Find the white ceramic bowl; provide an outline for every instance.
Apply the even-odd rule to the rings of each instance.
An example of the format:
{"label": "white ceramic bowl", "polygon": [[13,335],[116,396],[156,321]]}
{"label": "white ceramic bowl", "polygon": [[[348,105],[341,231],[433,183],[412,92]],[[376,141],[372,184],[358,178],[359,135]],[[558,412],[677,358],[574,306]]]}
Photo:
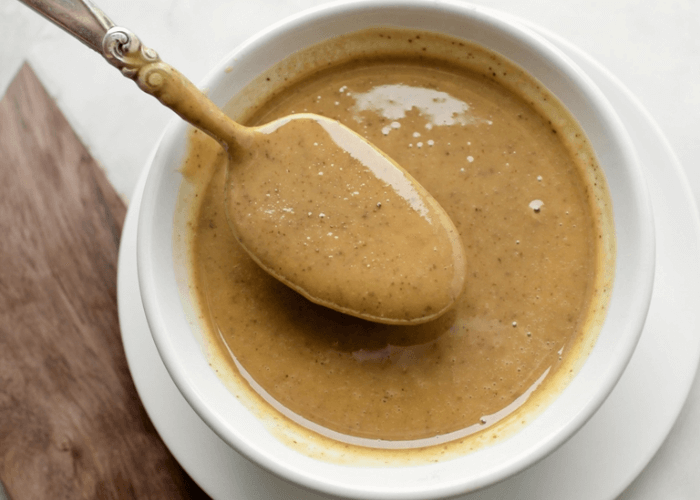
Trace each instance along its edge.
{"label": "white ceramic bowl", "polygon": [[437,31],[477,42],[498,52],[525,68],[547,86],[567,107],[585,130],[605,171],[613,201],[618,258],[616,263],[614,287],[608,314],[596,344],[579,373],[548,408],[523,429],[506,440],[452,460],[426,465],[377,468],[327,463],[297,453],[270,434],[265,426],[228,391],[211,369],[202,350],[199,336],[190,326],[188,296],[183,291],[180,257],[174,255],[175,209],[182,176],[177,172],[185,153],[186,124],[176,121],[170,124],[157,151],[147,179],[138,222],[137,257],[141,293],[150,328],[163,361],[178,388],[202,419],[226,442],[254,462],[288,480],[333,495],[360,498],[434,498],[472,491],[496,482],[525,469],[557,448],[588,420],[612,390],[634,350],[646,317],[652,290],[655,242],[649,195],[630,140],[609,103],[586,75],[555,47],[504,14],[454,1],[368,1],[333,3],[303,13],[276,24],[242,45],[217,67],[203,83],[214,103],[222,106],[263,70],[294,52],[332,36],[378,25],[386,25]]}

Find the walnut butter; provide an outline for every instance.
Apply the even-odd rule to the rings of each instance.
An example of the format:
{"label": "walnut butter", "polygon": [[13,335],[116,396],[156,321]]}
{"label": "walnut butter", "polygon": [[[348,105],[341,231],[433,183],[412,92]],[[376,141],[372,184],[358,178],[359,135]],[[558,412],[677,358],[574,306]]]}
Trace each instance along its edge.
{"label": "walnut butter", "polygon": [[[210,346],[212,364],[235,394],[274,428],[281,439],[314,456],[340,461],[370,455],[381,460],[402,455],[432,460],[471,450],[525,426],[570,381],[594,344],[609,297],[615,249],[609,197],[603,175],[577,123],[545,88],[508,60],[481,47],[436,34],[379,28],[330,40],[277,64],[234,99],[226,111],[249,126],[259,125],[293,113],[313,113],[335,119],[361,134],[409,172],[444,207],[459,233],[466,256],[466,285],[453,306],[435,320],[418,325],[387,325],[362,320],[314,304],[265,273],[236,242],[225,218],[226,156],[215,142],[200,132],[191,133],[189,158],[182,169],[188,189],[188,244],[190,290],[199,315],[198,324]],[[369,248],[355,263],[372,267],[371,252],[384,252],[388,244],[399,255],[425,250],[407,240],[392,242],[381,241],[381,225],[362,235],[347,231],[365,213],[386,211],[385,224],[392,224],[392,210],[407,210],[379,187],[361,208],[343,210],[364,187],[360,181],[346,182],[333,161],[304,167],[290,177],[270,179],[266,189],[255,194],[257,217],[296,215],[304,236],[286,255],[300,270]],[[296,183],[322,183],[333,177],[328,199],[304,199],[293,206],[280,193]],[[400,299],[403,271],[398,265],[379,270]],[[315,241],[322,238],[334,241],[334,253],[315,256]],[[301,134],[297,147],[317,148],[313,135]],[[337,293],[362,293],[361,283],[350,283]],[[425,287],[424,294],[452,293]],[[278,155],[289,145],[271,144]],[[266,175],[263,166],[254,175]]]}

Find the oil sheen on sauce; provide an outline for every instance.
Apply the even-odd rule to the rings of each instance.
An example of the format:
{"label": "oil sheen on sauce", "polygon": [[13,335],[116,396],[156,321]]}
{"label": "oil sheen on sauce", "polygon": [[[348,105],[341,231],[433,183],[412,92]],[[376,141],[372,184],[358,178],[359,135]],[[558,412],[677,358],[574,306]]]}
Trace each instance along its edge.
{"label": "oil sheen on sauce", "polygon": [[[454,307],[436,320],[419,325],[401,326],[370,323],[311,303],[262,271],[234,241],[223,210],[226,178],[224,156],[205,134],[194,132],[186,172],[211,172],[211,178],[198,193],[199,205],[192,226],[192,278],[208,333],[223,340],[238,371],[265,400],[291,419],[332,438],[369,447],[409,448],[453,440],[486,429],[527,404],[528,398],[554,374],[574,347],[587,320],[599,265],[598,228],[589,192],[573,154],[547,118],[543,118],[528,102],[485,75],[429,57],[397,57],[356,59],[318,72],[280,91],[253,115],[248,124],[255,126],[292,113],[314,113],[338,120],[367,138],[413,175],[443,206],[459,230],[469,263],[465,290]],[[338,228],[329,226],[327,231],[312,238],[338,238],[339,250],[343,245]],[[330,164],[308,171],[320,183]],[[385,210],[384,199],[378,193],[376,206],[366,210]],[[321,206],[305,208],[311,217],[320,217]]]}

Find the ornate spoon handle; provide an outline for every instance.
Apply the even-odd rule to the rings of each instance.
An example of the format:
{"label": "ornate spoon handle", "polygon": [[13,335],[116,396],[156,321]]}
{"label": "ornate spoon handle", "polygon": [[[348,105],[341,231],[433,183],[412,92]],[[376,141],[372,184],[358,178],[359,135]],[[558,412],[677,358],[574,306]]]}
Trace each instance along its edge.
{"label": "ornate spoon handle", "polygon": [[108,62],[120,69],[125,76],[136,80],[139,69],[148,64],[159,62],[159,57],[155,50],[143,46],[137,36],[125,28],[116,26],[107,15],[90,0],[19,0],[60,27],[106,58]]}
{"label": "ornate spoon handle", "polygon": [[107,31],[115,25],[102,11],[89,0],[19,0],[62,28],[102,55],[102,42]]}
{"label": "ornate spoon handle", "polygon": [[126,28],[116,26],[105,13],[89,0],[19,0],[62,28],[102,55],[111,64],[116,67],[127,77],[134,80],[143,91],[152,95],[187,121],[209,133],[226,147],[236,144],[247,135],[244,128],[229,119],[185,77],[169,65],[161,61],[156,51],[143,45],[137,36]]}

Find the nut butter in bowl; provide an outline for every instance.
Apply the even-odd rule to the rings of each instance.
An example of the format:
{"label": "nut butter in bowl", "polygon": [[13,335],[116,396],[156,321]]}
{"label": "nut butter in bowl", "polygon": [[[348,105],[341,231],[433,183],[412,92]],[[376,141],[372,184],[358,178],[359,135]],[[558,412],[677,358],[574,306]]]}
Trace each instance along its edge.
{"label": "nut butter in bowl", "polygon": [[[312,303],[265,274],[240,250],[225,224],[224,203],[226,158],[213,140],[175,121],[166,131],[149,172],[138,225],[137,260],[144,307],[157,348],[173,380],[196,412],[223,440],[247,458],[279,476],[316,491],[351,498],[438,498],[476,490],[519,472],[554,450],[584,424],[614,387],[632,353],[642,329],[651,294],[654,265],[653,223],[647,189],[628,136],[609,104],[587,76],[553,46],[502,14],[460,2],[338,2],[302,13],[269,28],[233,52],[203,83],[210,98],[236,120],[252,127],[292,113],[313,113],[336,119],[368,139],[410,173],[441,204],[458,229],[466,254],[466,285],[456,304],[438,318],[419,325],[386,325],[353,318]],[[341,213],[327,218],[319,202],[301,225],[308,246],[323,238],[334,252],[319,257],[317,264],[372,245],[372,239],[350,238]],[[286,206],[275,198],[284,181],[272,179],[258,210],[276,213],[282,231]],[[308,166],[304,173],[320,184],[336,165],[332,160]],[[364,187],[360,181],[334,193],[338,203],[349,203]],[[390,208],[379,197],[371,210]],[[314,148],[313,138],[301,138],[302,147]],[[394,275],[396,289],[411,284]],[[373,265],[368,253],[358,265]]]}

